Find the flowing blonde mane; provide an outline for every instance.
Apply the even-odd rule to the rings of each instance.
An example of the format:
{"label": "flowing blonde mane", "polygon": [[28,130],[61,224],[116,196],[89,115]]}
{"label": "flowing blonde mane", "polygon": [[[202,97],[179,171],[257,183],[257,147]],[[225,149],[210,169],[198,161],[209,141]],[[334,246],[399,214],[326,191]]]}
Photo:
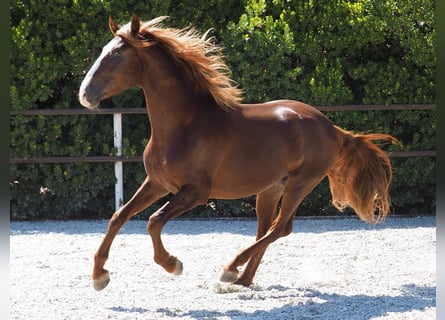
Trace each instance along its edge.
{"label": "flowing blonde mane", "polygon": [[202,35],[195,29],[191,27],[183,29],[167,28],[163,26],[162,22],[169,17],[163,16],[147,22],[142,22],[139,33],[135,36],[131,34],[130,22],[118,30],[116,34],[124,39],[136,48],[147,47],[156,44],[161,45],[166,52],[178,63],[187,65],[193,76],[193,80],[198,88],[212,96],[217,105],[224,109],[228,109],[235,108],[242,100],[242,92],[229,77],[230,71],[224,61],[219,47],[215,45],[213,37],[207,38],[210,29]]}

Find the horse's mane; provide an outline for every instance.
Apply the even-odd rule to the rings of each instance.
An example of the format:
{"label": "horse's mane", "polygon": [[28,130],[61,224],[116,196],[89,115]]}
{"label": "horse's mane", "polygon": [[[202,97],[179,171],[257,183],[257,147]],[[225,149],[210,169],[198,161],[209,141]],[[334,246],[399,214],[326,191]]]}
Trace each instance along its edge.
{"label": "horse's mane", "polygon": [[230,71],[228,67],[223,61],[223,57],[218,46],[214,44],[214,37],[206,38],[211,29],[202,35],[197,30],[192,27],[183,29],[167,28],[163,26],[162,22],[169,17],[163,16],[146,22],[141,23],[139,32],[136,36],[132,35],[130,22],[117,31],[116,35],[120,36],[134,47],[148,47],[154,44],[161,45],[166,53],[170,55],[177,63],[187,65],[191,73],[195,84],[202,92],[206,92],[213,98],[217,105],[224,109],[235,108],[242,100],[242,92],[229,77]]}

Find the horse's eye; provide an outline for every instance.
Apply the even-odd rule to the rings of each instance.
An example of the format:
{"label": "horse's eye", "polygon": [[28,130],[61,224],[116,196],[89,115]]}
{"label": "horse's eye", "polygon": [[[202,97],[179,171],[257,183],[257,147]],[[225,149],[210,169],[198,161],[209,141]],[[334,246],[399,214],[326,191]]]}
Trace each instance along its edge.
{"label": "horse's eye", "polygon": [[114,57],[120,57],[121,56],[121,52],[119,51],[114,51],[110,54]]}

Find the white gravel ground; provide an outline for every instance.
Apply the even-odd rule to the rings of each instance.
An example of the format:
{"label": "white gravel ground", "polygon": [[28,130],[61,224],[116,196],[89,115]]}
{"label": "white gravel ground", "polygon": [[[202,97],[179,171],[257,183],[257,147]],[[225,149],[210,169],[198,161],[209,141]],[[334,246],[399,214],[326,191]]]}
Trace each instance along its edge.
{"label": "white gravel ground", "polygon": [[228,262],[240,249],[254,241],[256,221],[234,220],[172,220],[164,229],[164,242],[168,250],[182,260],[185,272],[179,277],[168,274],[152,261],[151,241],[146,233],[144,221],[129,221],[114,241],[106,267],[111,273],[110,285],[101,292],[94,291],[90,277],[94,253],[103,237],[108,221],[28,222],[12,222],[10,228],[10,319],[67,319],[251,319],[423,319],[436,319],[436,217],[417,217],[413,218],[388,218],[384,225],[370,226],[355,219],[297,219],[294,224],[294,232],[288,236],[278,240],[268,248],[251,287],[246,288],[218,282],[223,263]]}

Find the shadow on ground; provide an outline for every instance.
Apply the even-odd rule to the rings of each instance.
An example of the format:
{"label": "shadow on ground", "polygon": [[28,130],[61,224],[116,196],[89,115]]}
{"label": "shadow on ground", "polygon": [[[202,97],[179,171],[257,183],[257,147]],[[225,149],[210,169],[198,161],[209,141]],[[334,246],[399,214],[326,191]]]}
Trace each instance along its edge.
{"label": "shadow on ground", "polygon": [[[279,290],[284,296],[288,290],[292,292],[286,297],[294,298],[295,302],[268,310],[259,310],[252,312],[248,312],[240,310],[229,310],[224,312],[213,310],[210,305],[205,309],[199,309],[182,312],[178,311],[174,308],[160,308],[153,311],[143,308],[135,308],[113,307],[109,310],[120,313],[128,313],[128,317],[133,313],[150,316],[154,312],[161,317],[178,318],[186,317],[196,319],[215,319],[219,318],[242,319],[333,319],[365,320],[383,316],[389,313],[403,313],[417,310],[422,311],[428,308],[436,307],[435,287],[421,287],[411,284],[403,287],[399,296],[380,296],[354,295],[350,296],[320,292],[316,290],[306,289],[297,291],[282,286],[272,287],[264,290]],[[241,294],[239,298],[241,304],[250,303]]]}

